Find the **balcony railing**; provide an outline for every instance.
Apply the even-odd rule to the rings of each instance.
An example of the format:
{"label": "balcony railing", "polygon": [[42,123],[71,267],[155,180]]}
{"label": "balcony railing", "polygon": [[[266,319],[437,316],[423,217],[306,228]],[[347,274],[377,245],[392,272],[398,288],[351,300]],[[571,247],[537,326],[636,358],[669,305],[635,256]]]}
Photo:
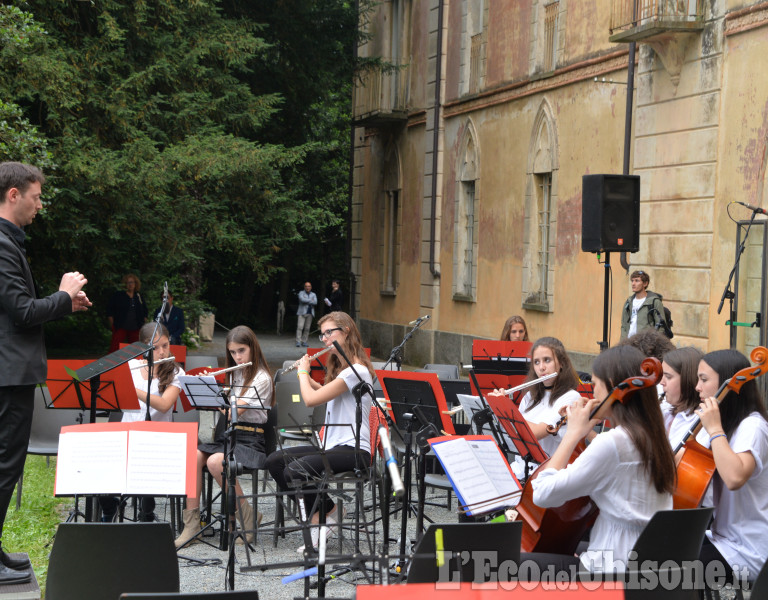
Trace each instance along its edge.
{"label": "balcony railing", "polygon": [[704,0],[611,0],[611,35],[610,40],[614,42],[626,42],[642,40],[658,34],[673,31],[695,31],[703,28],[704,12],[705,4]]}
{"label": "balcony railing", "polygon": [[366,71],[356,85],[354,95],[354,123],[361,125],[372,125],[395,121],[403,121],[407,119],[407,103],[408,99],[409,71],[408,66],[402,66],[389,72],[383,72],[379,70]]}

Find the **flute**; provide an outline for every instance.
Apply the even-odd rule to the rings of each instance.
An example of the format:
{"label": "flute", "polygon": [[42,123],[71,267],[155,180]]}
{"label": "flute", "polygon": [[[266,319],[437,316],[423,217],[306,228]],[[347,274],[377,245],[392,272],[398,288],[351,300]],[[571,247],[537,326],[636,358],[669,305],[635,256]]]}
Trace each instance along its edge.
{"label": "flute", "polygon": [[527,382],[521,384],[512,388],[503,391],[503,394],[510,396],[514,392],[530,387],[536,384],[544,382],[557,376],[558,373],[550,373],[552,374],[545,375],[537,379]]}
{"label": "flute", "polygon": [[249,362],[234,366],[210,373],[208,373],[204,376],[213,376],[213,377],[229,372],[241,369],[252,365],[252,362]]}
{"label": "flute", "polygon": [[[334,346],[328,346],[323,350],[311,356],[309,360],[313,360],[334,349]],[[283,374],[295,369],[300,365],[301,359],[299,359],[289,366],[281,371]]]}
{"label": "flute", "polygon": [[[153,362],[153,365],[157,365],[171,361],[175,361],[175,356],[171,356],[166,358],[158,360]],[[130,368],[134,370],[146,367],[148,362],[144,361],[139,364]]]}

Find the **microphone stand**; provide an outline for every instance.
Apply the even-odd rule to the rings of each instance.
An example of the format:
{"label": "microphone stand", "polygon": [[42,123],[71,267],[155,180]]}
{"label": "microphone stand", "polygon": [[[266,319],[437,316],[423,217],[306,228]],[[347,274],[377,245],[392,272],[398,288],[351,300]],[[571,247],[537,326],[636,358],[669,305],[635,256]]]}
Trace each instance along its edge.
{"label": "microphone stand", "polygon": [[157,334],[160,323],[160,318],[166,307],[168,299],[168,285],[165,281],[162,307],[155,321],[155,326],[150,341],[148,350],[144,353],[144,357],[147,361],[148,376],[147,379],[147,392],[146,403],[145,421],[151,421],[150,407],[151,387],[153,376],[153,361],[154,341]]}
{"label": "microphone stand", "polygon": [[[357,371],[347,355],[337,341],[333,341],[333,345],[339,355],[353,371],[359,382],[354,387],[352,391],[356,402],[356,420],[355,453],[357,459],[360,449],[360,435],[362,420],[362,398],[365,393],[371,398],[372,405],[383,414],[390,430],[396,429],[391,417],[388,413],[382,406],[374,394],[372,386],[366,382]],[[362,503],[359,497],[356,513],[355,524],[355,541],[356,555],[360,556],[360,515],[362,507]],[[362,474],[356,459],[355,475],[359,479]],[[323,581],[324,577],[324,573],[319,575],[319,580]],[[385,545],[387,541],[388,533],[385,531]],[[376,449],[371,447],[371,455],[373,455]],[[385,510],[388,510],[388,502]],[[414,330],[419,326],[417,325]]]}
{"label": "microphone stand", "polygon": [[397,371],[401,370],[402,362],[402,350],[407,341],[409,340],[416,330],[420,328],[423,323],[427,321],[429,317],[425,318],[420,318],[415,321],[412,329],[408,332],[406,334],[400,344],[393,348],[387,361],[383,367],[384,371],[394,361],[397,366]]}
{"label": "microphone stand", "polygon": [[735,292],[731,290],[731,284],[738,270],[740,260],[745,248],[748,235],[758,213],[758,211],[753,209],[751,218],[746,227],[746,231],[742,241],[737,248],[734,265],[731,271],[717,310],[717,314],[721,313],[726,297],[729,301],[729,313],[730,317],[727,323],[730,329],[730,347],[735,348],[737,343],[736,336],[736,314],[734,307]]}

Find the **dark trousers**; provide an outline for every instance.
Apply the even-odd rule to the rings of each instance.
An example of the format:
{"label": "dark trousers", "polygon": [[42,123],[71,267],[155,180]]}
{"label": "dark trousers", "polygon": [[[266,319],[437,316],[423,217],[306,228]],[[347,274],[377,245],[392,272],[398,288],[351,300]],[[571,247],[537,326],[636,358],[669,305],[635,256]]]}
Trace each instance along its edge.
{"label": "dark trousers", "polygon": [[335,503],[326,496],[319,494],[317,489],[306,482],[322,477],[326,468],[326,461],[332,472],[337,473],[354,470],[358,465],[362,468],[367,468],[371,459],[370,454],[361,450],[356,458],[354,447],[340,446],[326,451],[324,457],[315,446],[286,447],[269,455],[266,461],[266,466],[281,491],[300,490],[303,495],[308,519],[313,512],[319,511],[321,498],[324,504],[326,514],[333,509]]}
{"label": "dark trousers", "polygon": [[23,472],[28,447],[34,407],[34,394],[35,384],[28,385],[0,387],[0,539],[2,535],[2,529],[9,504],[16,484]]}

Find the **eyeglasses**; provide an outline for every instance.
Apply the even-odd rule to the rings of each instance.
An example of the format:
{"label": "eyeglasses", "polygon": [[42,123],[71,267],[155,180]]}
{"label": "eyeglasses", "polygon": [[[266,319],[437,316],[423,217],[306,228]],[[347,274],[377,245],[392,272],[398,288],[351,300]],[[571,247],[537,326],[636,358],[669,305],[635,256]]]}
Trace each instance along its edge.
{"label": "eyeglasses", "polygon": [[324,341],[325,339],[330,337],[331,334],[335,331],[340,331],[343,329],[339,327],[329,329],[320,333],[319,337],[320,341]]}

